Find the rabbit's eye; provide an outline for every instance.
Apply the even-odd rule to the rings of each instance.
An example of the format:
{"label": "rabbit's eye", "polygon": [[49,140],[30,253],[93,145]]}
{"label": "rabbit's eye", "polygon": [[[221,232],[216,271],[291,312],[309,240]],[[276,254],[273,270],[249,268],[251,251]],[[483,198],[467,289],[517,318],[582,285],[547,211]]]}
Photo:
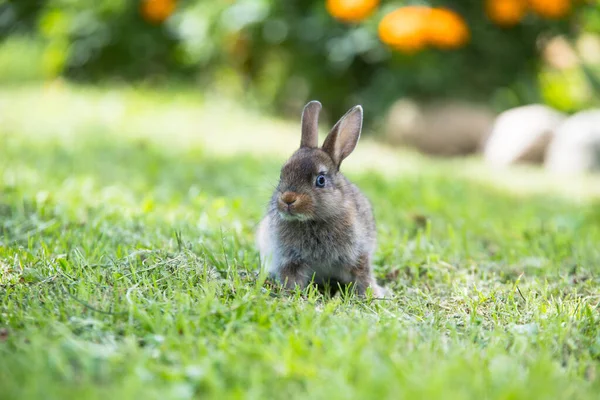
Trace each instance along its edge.
{"label": "rabbit's eye", "polygon": [[315,185],[321,188],[325,186],[326,180],[325,175],[321,174],[319,174],[316,179]]}

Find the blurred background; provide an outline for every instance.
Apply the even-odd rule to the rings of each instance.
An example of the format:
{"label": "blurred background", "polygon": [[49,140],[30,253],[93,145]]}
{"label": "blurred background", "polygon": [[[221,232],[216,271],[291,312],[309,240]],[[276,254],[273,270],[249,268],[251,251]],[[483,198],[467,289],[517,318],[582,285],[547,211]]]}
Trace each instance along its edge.
{"label": "blurred background", "polygon": [[324,105],[324,120],[331,123],[356,103],[364,105],[366,112],[366,133],[389,143],[412,147],[424,153],[439,156],[460,156],[481,152],[491,164],[504,165],[520,162],[541,163],[558,172],[589,171],[600,167],[600,115],[594,109],[600,106],[600,2],[596,0],[293,0],[287,1],[273,0],[0,0],[0,84],[5,86],[62,80],[95,85],[126,84],[160,87],[175,85],[196,88],[199,94],[216,93],[236,99],[264,113],[297,119],[304,102],[318,98]]}

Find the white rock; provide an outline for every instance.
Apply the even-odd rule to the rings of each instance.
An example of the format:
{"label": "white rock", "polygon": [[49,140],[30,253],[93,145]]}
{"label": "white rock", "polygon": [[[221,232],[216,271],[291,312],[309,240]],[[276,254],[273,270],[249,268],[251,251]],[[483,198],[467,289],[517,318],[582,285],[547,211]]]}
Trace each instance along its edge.
{"label": "white rock", "polygon": [[559,174],[576,174],[594,171],[600,171],[600,109],[581,112],[576,114],[564,121],[558,129],[554,138],[547,151],[545,166],[549,171]]}
{"label": "white rock", "polygon": [[502,113],[497,117],[490,135],[485,145],[484,152],[484,158],[489,164],[501,167],[517,163],[539,163],[543,161],[545,152],[557,128],[566,117],[561,113],[543,105],[535,104],[511,109]]}
{"label": "white rock", "polygon": [[426,154],[444,156],[453,156],[471,154],[479,151],[494,119],[494,115],[491,111],[484,107],[456,101],[449,101],[423,106],[411,100],[405,99],[397,101],[390,109],[386,126],[386,139],[391,143],[415,148],[421,152]]}

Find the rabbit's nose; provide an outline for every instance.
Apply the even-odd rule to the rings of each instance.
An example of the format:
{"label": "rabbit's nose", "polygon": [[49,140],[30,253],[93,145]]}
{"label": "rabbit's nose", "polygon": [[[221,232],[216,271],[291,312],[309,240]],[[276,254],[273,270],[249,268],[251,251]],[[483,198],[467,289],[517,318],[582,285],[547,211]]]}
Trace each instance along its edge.
{"label": "rabbit's nose", "polygon": [[294,193],[290,192],[286,192],[281,196],[281,200],[286,204],[289,206],[296,202],[297,198],[297,195]]}

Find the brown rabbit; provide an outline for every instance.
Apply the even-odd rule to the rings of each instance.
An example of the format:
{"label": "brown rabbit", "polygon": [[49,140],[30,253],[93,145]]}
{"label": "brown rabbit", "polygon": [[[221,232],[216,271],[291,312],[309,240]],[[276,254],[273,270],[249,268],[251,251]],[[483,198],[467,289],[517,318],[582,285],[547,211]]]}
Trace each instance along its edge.
{"label": "brown rabbit", "polygon": [[335,291],[339,286],[351,284],[360,295],[364,295],[370,286],[375,297],[383,296],[385,292],[375,281],[371,264],[372,256],[376,246],[376,231],[374,218],[369,201],[339,170],[341,162],[356,148],[362,128],[363,111],[361,106],[354,106],[336,123],[325,140],[322,147],[318,148],[318,121],[321,105],[318,101],[312,101],[305,106],[302,116],[302,134],[300,147],[283,166],[278,185],[271,199],[267,214],[261,222],[257,236],[257,240],[262,262],[270,273],[288,288],[305,287],[312,281],[321,287],[329,287]]}

